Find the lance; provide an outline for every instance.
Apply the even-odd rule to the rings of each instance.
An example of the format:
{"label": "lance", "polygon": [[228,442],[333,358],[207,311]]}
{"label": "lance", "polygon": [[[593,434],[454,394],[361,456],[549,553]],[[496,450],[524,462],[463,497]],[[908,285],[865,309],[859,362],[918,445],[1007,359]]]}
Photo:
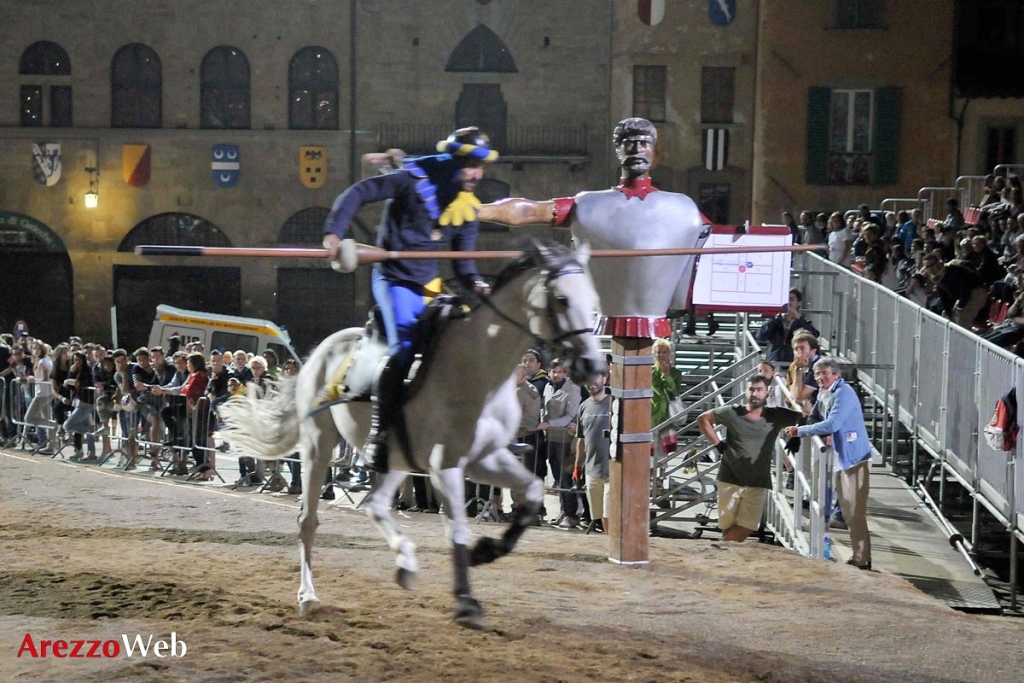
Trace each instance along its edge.
{"label": "lance", "polygon": [[[273,247],[267,248],[140,245],[135,247],[135,254],[145,256],[187,256],[265,258],[327,258],[328,252],[322,248],[301,248]],[[613,249],[591,250],[590,258],[609,258],[661,256],[689,256],[820,251],[826,249],[825,245],[794,245],[790,246],[765,246],[647,249]],[[373,246],[357,244],[358,261],[360,265],[392,260],[467,259],[513,259],[522,257],[525,252],[512,250],[452,251],[393,251]]]}

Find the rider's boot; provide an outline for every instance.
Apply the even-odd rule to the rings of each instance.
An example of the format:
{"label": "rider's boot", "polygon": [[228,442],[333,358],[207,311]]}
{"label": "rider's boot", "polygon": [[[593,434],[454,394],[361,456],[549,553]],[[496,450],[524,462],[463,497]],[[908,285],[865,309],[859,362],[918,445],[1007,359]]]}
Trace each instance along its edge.
{"label": "rider's boot", "polygon": [[391,429],[399,417],[401,406],[401,397],[404,386],[404,374],[401,361],[395,354],[382,359],[378,368],[372,400],[373,409],[370,432],[363,450],[364,458],[374,470],[382,474],[389,471],[389,457],[388,440]]}

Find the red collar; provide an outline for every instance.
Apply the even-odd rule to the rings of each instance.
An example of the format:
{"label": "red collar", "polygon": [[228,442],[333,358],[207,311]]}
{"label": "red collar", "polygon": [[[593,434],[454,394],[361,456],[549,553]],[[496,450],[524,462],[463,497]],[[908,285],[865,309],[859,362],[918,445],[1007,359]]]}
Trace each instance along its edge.
{"label": "red collar", "polygon": [[614,188],[625,195],[627,199],[637,197],[643,200],[649,194],[659,190],[653,186],[650,177],[635,179],[631,186],[624,185],[622,181]]}

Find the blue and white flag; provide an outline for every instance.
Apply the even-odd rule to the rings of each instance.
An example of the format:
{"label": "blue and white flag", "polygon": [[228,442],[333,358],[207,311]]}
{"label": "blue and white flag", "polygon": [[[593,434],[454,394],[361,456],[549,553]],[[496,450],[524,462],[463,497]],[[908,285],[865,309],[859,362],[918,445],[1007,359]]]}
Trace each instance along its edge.
{"label": "blue and white flag", "polygon": [[710,21],[714,24],[722,27],[726,26],[732,22],[735,16],[736,8],[736,0],[708,0],[709,3],[708,8]]}
{"label": "blue and white flag", "polygon": [[236,184],[240,175],[240,153],[238,145],[213,145],[212,150],[211,168],[214,181],[219,187],[228,188]]}
{"label": "blue and white flag", "polygon": [[60,179],[62,170],[60,155],[61,147],[60,143],[33,143],[32,147],[33,161],[33,171],[34,179],[40,184],[47,186],[55,186]]}

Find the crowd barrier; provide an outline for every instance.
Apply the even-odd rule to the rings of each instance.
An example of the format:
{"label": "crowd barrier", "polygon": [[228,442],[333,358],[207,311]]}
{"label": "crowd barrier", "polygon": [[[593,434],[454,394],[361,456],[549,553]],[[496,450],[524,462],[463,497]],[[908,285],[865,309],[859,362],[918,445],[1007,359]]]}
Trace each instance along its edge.
{"label": "crowd barrier", "polygon": [[[874,283],[813,254],[799,254],[794,270],[799,273],[805,304],[817,312],[815,320],[833,354],[856,363],[858,379],[893,418],[891,428],[882,436],[880,451],[887,462],[894,461],[903,436],[912,437],[911,486],[920,483],[922,465],[933,463],[956,479],[1009,530],[1013,539],[1024,538],[1020,517],[1024,510],[1024,473],[1020,465],[1023,439],[1010,451],[993,451],[982,436],[1000,397],[1015,388],[1019,397],[1024,389],[1024,360],[1006,350]],[[972,546],[977,540],[978,524],[975,512],[971,537]]]}

